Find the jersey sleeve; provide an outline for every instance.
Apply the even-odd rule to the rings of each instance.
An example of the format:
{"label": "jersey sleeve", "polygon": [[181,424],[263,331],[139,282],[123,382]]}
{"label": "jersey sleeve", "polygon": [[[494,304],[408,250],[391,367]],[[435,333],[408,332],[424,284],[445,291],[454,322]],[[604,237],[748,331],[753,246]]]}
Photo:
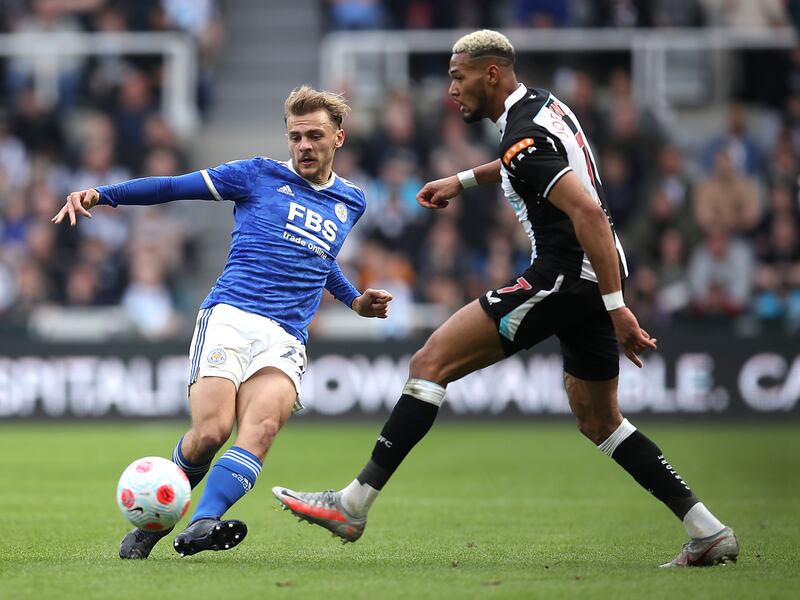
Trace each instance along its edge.
{"label": "jersey sleeve", "polygon": [[500,147],[502,164],[511,177],[518,179],[528,185],[542,197],[546,198],[555,183],[564,175],[572,169],[569,165],[565,150],[560,140],[545,129],[536,125],[532,125],[524,131],[503,140]]}
{"label": "jersey sleeve", "polygon": [[245,200],[249,197],[260,172],[261,158],[239,160],[226,163],[213,168],[205,169],[200,171],[205,183],[215,200],[219,201],[226,200],[237,202]]}
{"label": "jersey sleeve", "polygon": [[347,278],[336,261],[333,260],[329,274],[326,280],[325,287],[335,298],[345,304],[348,308],[352,308],[352,304],[355,298],[362,294],[360,293]]}

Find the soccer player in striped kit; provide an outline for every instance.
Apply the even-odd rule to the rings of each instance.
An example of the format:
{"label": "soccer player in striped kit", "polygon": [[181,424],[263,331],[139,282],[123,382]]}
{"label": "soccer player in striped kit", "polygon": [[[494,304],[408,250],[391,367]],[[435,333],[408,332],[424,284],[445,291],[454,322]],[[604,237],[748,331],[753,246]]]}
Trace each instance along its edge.
{"label": "soccer player in striped kit", "polygon": [[[284,162],[262,157],[232,162],[177,177],[146,178],[71,193],[52,222],[60,223],[66,218],[75,226],[77,214],[91,219],[90,209],[96,205],[149,205],[184,199],[234,202],[234,226],[228,259],[222,274],[200,307],[190,351],[189,399],[192,427],[176,444],[172,459],[185,471],[193,488],[210,472],[205,489],[187,528],[175,538],[174,549],[183,556],[206,550],[226,550],[242,542],[248,530],[242,521],[221,519],[226,511],[254,486],[269,447],[292,412],[302,408],[298,392],[306,365],[307,328],[319,305],[324,288],[362,317],[386,318],[391,294],[382,290],[357,291],[338,267],[336,257],[347,235],[366,209],[362,189],[332,172],[334,153],[346,140],[341,120],[350,109],[341,96],[303,86],[294,90],[284,104],[290,160]],[[128,533],[120,544],[121,559],[146,559],[157,542],[169,532],[149,532],[136,529]],[[237,424],[236,443],[212,465],[214,457]]]}
{"label": "soccer player in striped kit", "polygon": [[340,491],[302,493],[276,486],[272,493],[296,515],[326,528],[347,541],[356,541],[363,533],[369,508],[406,455],[431,429],[449,383],[554,335],[560,340],[564,364],[564,379],[569,402],[581,432],[675,514],[691,538],[675,559],[661,566],[705,566],[736,560],[740,549],[734,531],[721,523],[695,495],[662,454],[659,448],[620,413],[617,398],[620,347],[629,360],[641,368],[640,352],[657,347],[623,301],[622,278],[628,274],[625,256],[614,230],[594,158],[578,120],[569,108],[546,90],[527,87],[517,81],[514,70],[515,52],[507,37],[487,29],[463,36],[454,46],[449,67],[450,93],[468,124],[489,117],[501,132],[497,161],[425,185],[416,198],[426,208],[441,209],[467,186],[499,182],[531,242],[531,265],[524,273],[459,310],[443,324],[411,359],[409,378],[375,445],[370,459],[355,479]]}

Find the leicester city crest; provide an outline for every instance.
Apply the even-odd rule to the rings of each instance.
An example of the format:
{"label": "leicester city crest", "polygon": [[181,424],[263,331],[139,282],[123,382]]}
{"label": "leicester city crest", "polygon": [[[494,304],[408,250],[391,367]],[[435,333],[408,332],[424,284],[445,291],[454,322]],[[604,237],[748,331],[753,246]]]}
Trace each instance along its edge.
{"label": "leicester city crest", "polygon": [[347,220],[347,209],[344,204],[338,202],[335,206],[335,213],[337,218],[344,224]]}
{"label": "leicester city crest", "polygon": [[209,351],[207,358],[207,362],[212,365],[220,365],[225,363],[227,358],[226,353],[222,347],[216,347]]}

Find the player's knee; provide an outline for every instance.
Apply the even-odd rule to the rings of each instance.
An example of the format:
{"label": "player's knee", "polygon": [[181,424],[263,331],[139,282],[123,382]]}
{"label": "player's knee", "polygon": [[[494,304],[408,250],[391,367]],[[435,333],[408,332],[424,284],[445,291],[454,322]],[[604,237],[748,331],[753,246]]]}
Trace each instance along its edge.
{"label": "player's knee", "polygon": [[261,454],[266,452],[272,444],[279,431],[281,425],[277,417],[269,416],[248,421],[240,424],[237,440],[237,445],[244,445],[257,450],[256,454]]}
{"label": "player's knee", "polygon": [[618,421],[611,417],[600,417],[595,414],[590,417],[578,418],[578,428],[583,435],[592,441],[595,445],[599,445],[611,436],[620,424],[621,419]]}
{"label": "player's knee", "polygon": [[438,350],[437,345],[429,340],[425,345],[412,356],[409,367],[409,376],[433,382],[443,386],[447,384],[449,375],[447,366],[444,361],[442,353]]}
{"label": "player's knee", "polygon": [[222,447],[229,438],[232,432],[232,424],[228,424],[217,421],[208,421],[194,428],[194,436],[199,452],[203,454],[214,453]]}

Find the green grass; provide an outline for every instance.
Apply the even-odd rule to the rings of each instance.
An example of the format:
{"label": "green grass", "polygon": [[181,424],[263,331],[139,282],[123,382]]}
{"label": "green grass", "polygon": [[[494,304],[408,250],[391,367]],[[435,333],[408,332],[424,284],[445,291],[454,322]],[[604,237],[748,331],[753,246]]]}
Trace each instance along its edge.
{"label": "green grass", "polygon": [[251,533],[235,550],[181,559],[162,541],[148,561],[128,562],[117,559],[117,543],[127,529],[113,499],[118,475],[131,460],[149,454],[168,455],[182,430],[180,426],[133,424],[52,425],[0,424],[0,599],[48,598],[350,598],[644,598],[794,598],[800,585],[800,428],[796,425],[644,426],[679,471],[717,515],[735,527],[744,547],[738,564],[710,569],[663,571],[654,566],[673,557],[685,540],[684,530],[671,514],[566,424],[440,424],[408,459],[372,510],[364,539],[343,547],[321,529],[296,522],[289,514],[278,510],[269,488],[278,483],[301,489],[319,489],[347,484],[368,457],[379,424],[307,423],[297,419],[282,432],[265,465],[259,484],[229,514],[246,520]]}

